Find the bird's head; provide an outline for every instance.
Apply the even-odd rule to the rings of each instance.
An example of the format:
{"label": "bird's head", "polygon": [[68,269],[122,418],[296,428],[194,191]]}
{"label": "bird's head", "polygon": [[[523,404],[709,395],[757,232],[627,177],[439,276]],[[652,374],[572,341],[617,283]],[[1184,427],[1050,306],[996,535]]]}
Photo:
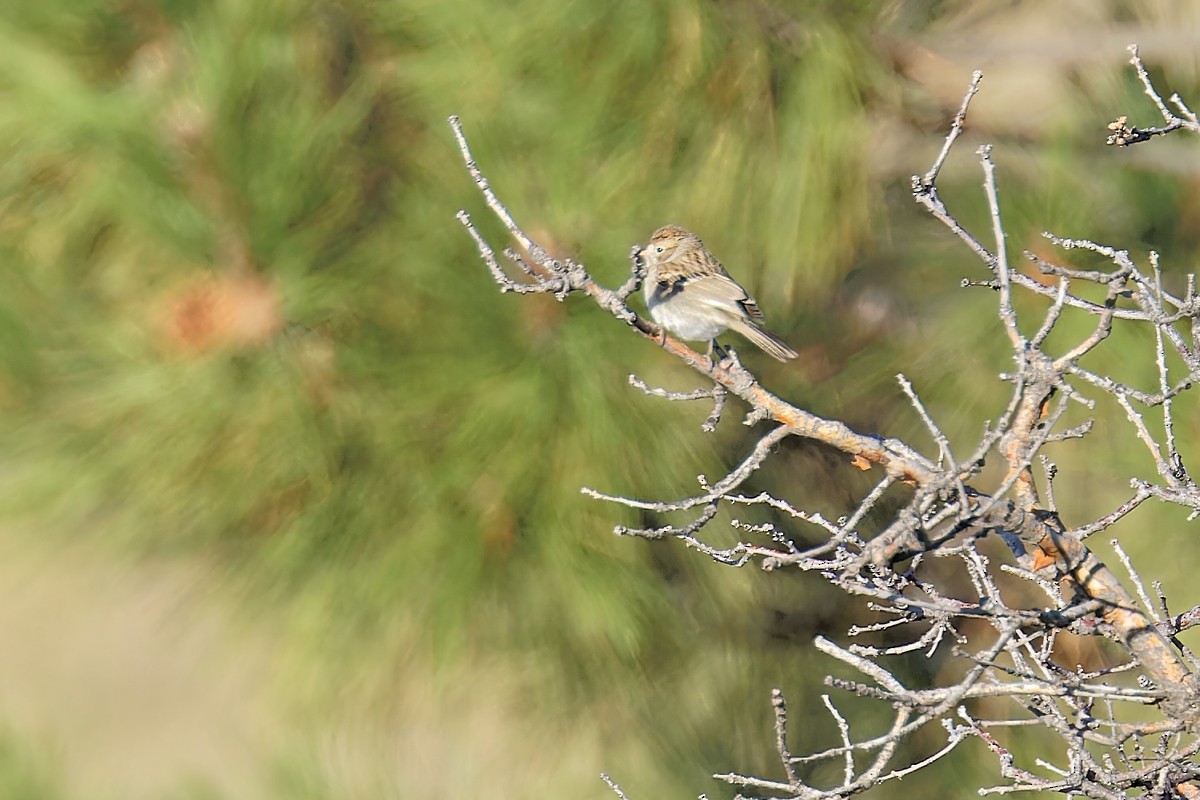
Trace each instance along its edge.
{"label": "bird's head", "polygon": [[671,262],[684,253],[702,245],[700,240],[696,235],[677,225],[667,225],[660,228],[653,233],[648,243],[641,249],[640,254],[645,263],[657,265]]}

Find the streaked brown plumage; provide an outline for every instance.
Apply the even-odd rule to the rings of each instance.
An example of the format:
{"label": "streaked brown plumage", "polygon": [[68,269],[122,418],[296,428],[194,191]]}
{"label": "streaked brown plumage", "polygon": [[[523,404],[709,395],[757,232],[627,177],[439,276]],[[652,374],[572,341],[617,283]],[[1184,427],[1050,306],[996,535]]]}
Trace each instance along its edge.
{"label": "streaked brown plumage", "polygon": [[784,362],[799,355],[778,337],[763,328],[764,315],[747,291],[732,279],[721,264],[696,235],[676,225],[666,225],[655,231],[647,245],[639,252],[647,267],[644,293],[651,316],[655,321],[683,339],[710,341],[710,353],[717,347],[716,337],[726,329],[734,329],[771,356]]}

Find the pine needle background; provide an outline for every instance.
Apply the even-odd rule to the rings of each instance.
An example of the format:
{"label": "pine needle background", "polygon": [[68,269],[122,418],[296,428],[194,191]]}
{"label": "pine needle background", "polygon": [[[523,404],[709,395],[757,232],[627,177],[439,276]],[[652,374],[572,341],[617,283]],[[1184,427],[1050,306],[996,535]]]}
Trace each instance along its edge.
{"label": "pine needle background", "polygon": [[[581,497],[579,486],[653,497],[680,496],[739,457],[747,436],[735,423],[703,438],[704,409],[681,409],[630,390],[625,376],[690,389],[690,376],[585,304],[499,296],[453,214],[480,207],[444,121],[458,113],[494,186],[532,232],[614,284],[627,272],[629,246],[666,221],[690,226],[760,298],[774,329],[804,352],[798,365],[754,364],[778,392],[864,429],[917,438],[921,429],[892,381],[899,370],[912,377],[949,432],[972,432],[996,409],[1003,348],[980,319],[991,300],[957,288],[972,259],[908,200],[908,175],[926,170],[973,67],[987,73],[970,136],[995,143],[1014,248],[1036,247],[1041,229],[1161,252],[1168,271],[1191,271],[1197,236],[1194,153],[1189,142],[1126,154],[1102,147],[1105,122],[1146,104],[1126,67],[1124,45],[1136,39],[1175,92],[1197,101],[1196,10],[1181,2],[587,2],[451,0],[146,2],[135,0],[9,0],[0,16],[0,591],[0,795],[17,798],[611,797],[597,773],[609,771],[633,798],[725,794],[708,777],[714,770],[772,771],[769,688],[815,699],[828,664],[811,654],[810,638],[860,617],[802,577],[720,569],[681,550],[610,536],[625,513]],[[836,518],[865,481],[820,452],[795,446],[760,481],[762,488],[797,485],[815,509]],[[993,767],[982,754],[954,756],[962,771],[921,773],[891,792],[972,793]],[[947,167],[965,217],[983,224],[985,209],[972,162]],[[1110,504],[1121,481],[1098,473],[1067,502]],[[833,732],[824,719],[797,733],[796,750]],[[1185,566],[1164,558],[1155,577],[1182,577]],[[878,722],[867,704],[855,726]]]}

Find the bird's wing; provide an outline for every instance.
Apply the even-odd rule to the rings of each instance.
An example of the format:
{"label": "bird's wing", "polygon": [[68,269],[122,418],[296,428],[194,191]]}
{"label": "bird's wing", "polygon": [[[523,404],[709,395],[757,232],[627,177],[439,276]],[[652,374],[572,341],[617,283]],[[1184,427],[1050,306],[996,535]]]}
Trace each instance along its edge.
{"label": "bird's wing", "polygon": [[715,307],[725,309],[735,306],[741,309],[749,319],[759,322],[764,321],[764,315],[747,291],[726,274],[714,274],[687,280],[688,294],[700,302],[706,302]]}

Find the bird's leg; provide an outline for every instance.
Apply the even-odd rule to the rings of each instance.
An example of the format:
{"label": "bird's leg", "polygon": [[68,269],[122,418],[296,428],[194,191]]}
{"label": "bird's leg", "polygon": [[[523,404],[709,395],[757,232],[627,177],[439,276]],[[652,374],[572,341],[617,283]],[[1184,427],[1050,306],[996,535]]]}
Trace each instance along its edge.
{"label": "bird's leg", "polygon": [[708,354],[709,360],[713,367],[717,366],[718,359],[713,356],[718,356],[721,363],[729,357],[715,337],[709,343]]}

